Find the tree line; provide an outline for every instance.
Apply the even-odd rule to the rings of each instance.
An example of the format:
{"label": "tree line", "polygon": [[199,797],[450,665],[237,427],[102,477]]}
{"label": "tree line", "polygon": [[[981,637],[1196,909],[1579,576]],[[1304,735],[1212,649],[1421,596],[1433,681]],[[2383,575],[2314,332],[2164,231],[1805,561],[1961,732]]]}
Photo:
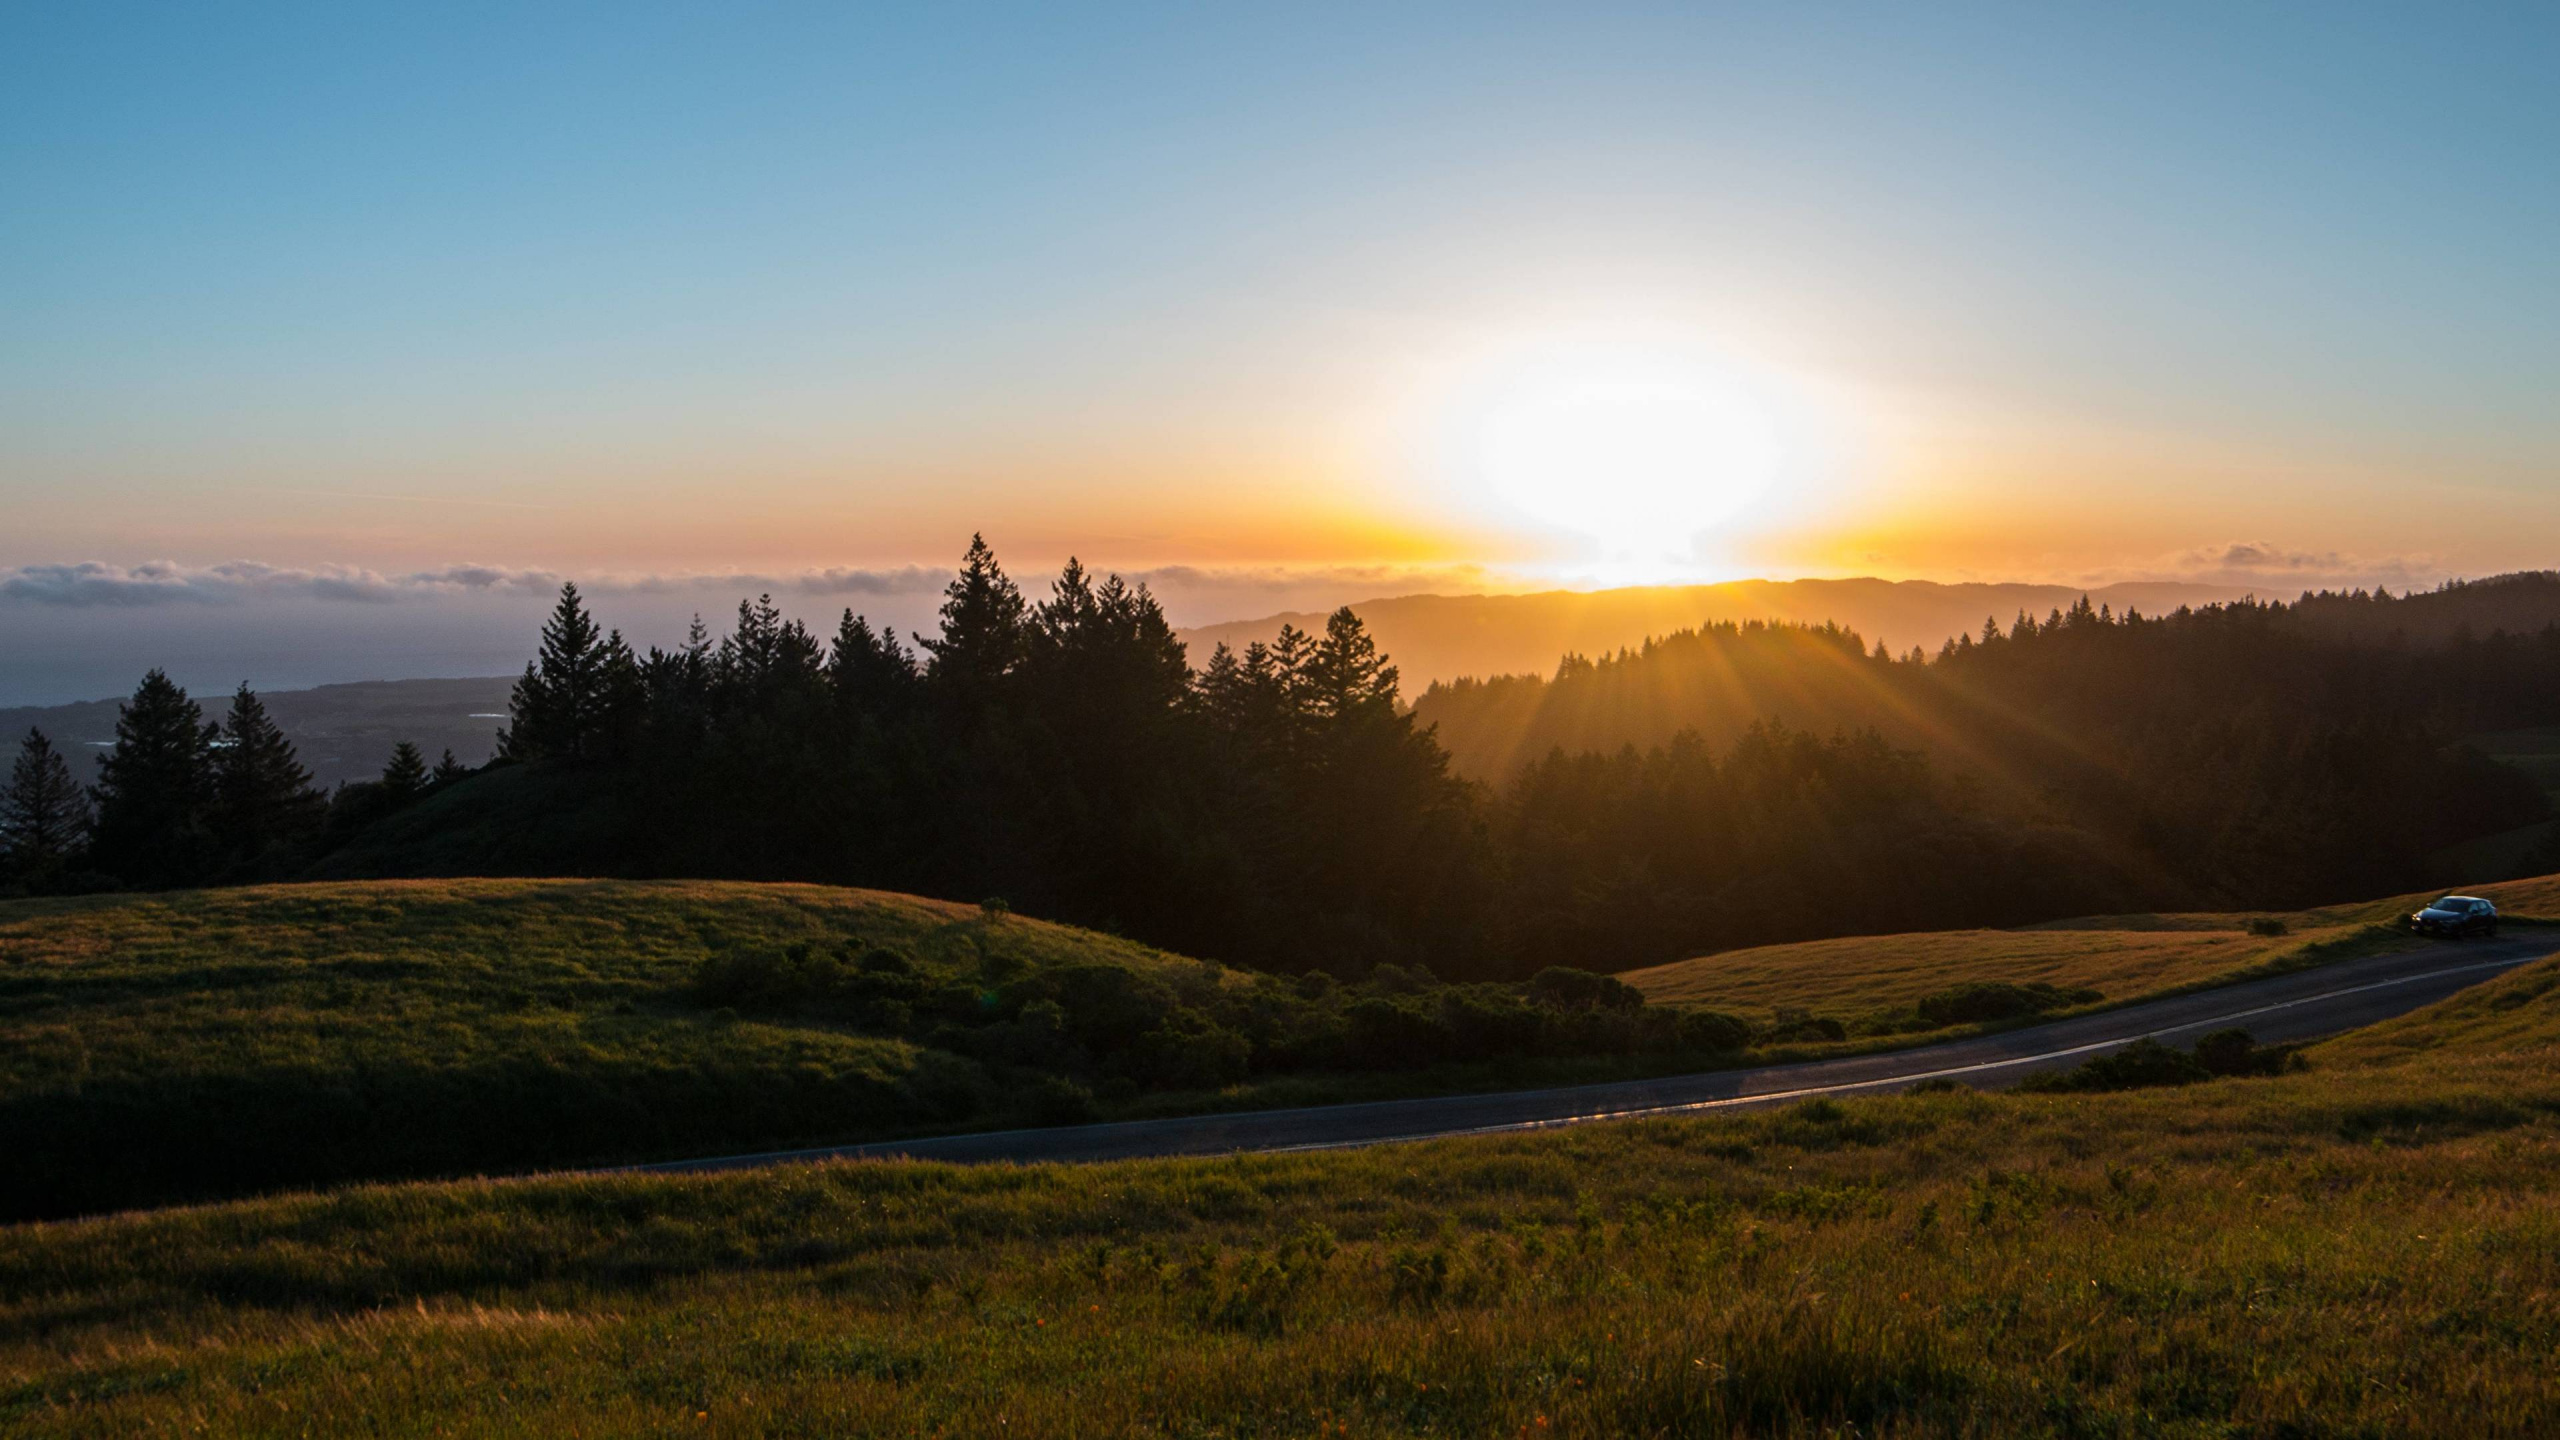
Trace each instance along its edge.
{"label": "tree line", "polygon": [[310,861],[327,842],[468,772],[448,750],[432,768],[412,742],[398,742],[379,782],[343,787],[334,795],[315,787],[292,746],[250,686],[240,685],[220,721],[208,721],[202,706],[156,667],[120,708],[114,743],[98,757],[95,783],[81,785],[67,758],[39,727],[23,736],[0,800],[0,886],[36,892],[168,887],[285,878]]}
{"label": "tree line", "polygon": [[[676,648],[635,650],[566,586],[513,696],[499,759],[475,775],[404,752],[381,782],[317,796],[245,688],[216,726],[156,672],[137,692],[91,792],[31,742],[0,818],[18,869],[83,865],[126,885],[188,884],[286,874],[598,874],[812,880],[983,900],[1261,969],[1358,975],[1391,963],[1459,979],[1525,977],[1553,965],[1611,969],[1741,944],[2150,908],[2307,903],[2418,886],[2429,849],[2547,814],[2526,777],[2448,741],[2466,728],[2560,721],[2560,627],[2411,642],[2428,598],[2219,606],[2150,618],[2076,606],[1898,657],[1837,626],[1713,625],[1536,677],[1435,687],[1408,710],[1397,672],[1352,611],[1193,664],[1152,595],[1072,562],[1035,598],[973,539],[930,634],[904,639],[847,610],[827,637],[756,598],[717,639],[700,621]],[[2473,587],[2449,593],[2472,610],[2539,615],[2530,602]],[[1462,778],[1442,740],[1508,761]]]}

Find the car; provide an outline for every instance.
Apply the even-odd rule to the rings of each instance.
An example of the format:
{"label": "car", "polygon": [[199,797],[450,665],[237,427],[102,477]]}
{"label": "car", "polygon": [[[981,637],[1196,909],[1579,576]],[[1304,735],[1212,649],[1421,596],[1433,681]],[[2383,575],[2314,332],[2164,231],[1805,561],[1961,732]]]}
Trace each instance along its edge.
{"label": "car", "polygon": [[2453,937],[2471,934],[2496,935],[2498,927],[2499,913],[2490,901],[2475,897],[2450,895],[2433,902],[2408,917],[2410,928],[2417,933]]}

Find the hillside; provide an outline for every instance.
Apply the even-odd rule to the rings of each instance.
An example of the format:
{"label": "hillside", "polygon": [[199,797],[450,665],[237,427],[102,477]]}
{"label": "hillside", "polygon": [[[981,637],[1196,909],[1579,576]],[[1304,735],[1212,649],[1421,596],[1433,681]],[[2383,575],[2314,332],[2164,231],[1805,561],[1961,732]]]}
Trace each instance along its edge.
{"label": "hillside", "polygon": [[[2086,917],[2008,930],[1968,930],[1845,938],[1746,948],[1620,973],[1653,1003],[1699,1005],[1758,1019],[1793,1009],[1854,1023],[1863,1015],[1909,1004],[1961,982],[2095,989],[2110,1003],[2368,952],[2378,946],[2415,943],[2392,924],[2440,891],[2426,891],[2375,901],[2290,912],[2220,912]],[[2532,923],[2560,923],[2560,875],[2464,888],[2463,892],[2493,898],[2507,918]],[[2280,924],[2278,934],[2252,933],[2252,924]]]}
{"label": "hillside", "polygon": [[[1354,983],[1227,970],[1111,937],[985,909],[878,892],[753,883],[463,880],[341,883],[0,903],[0,1130],[11,1137],[11,1165],[0,1171],[0,1218],[45,1217],[316,1184],[640,1161],[940,1132],[1553,1084],[1712,1069],[1831,1043],[1882,1044],[2320,960],[2396,942],[2363,928],[2406,900],[2296,914],[2285,939],[2249,937],[2236,916],[2117,917],[2034,931],[1919,934],[1764,948],[1632,973],[1635,989],[1579,971],[1549,971],[1522,985],[1452,984],[1388,966]],[[2560,877],[2491,891],[2520,914],[2560,911]]]}
{"label": "hillside", "polygon": [[1444,985],[1425,973],[1382,967],[1353,984],[1234,971],[1106,935],[913,896],[780,883],[479,880],[339,883],[0,903],[0,1124],[11,1162],[0,1170],[0,1218],[51,1216],[300,1185],[660,1159],[910,1134],[1543,1083],[1713,1066],[1767,1037],[1731,1020],[1644,1007],[1636,993],[1593,975],[1556,970],[1519,985]]}
{"label": "hillside", "polygon": [[[324,787],[377,777],[398,740],[413,740],[431,760],[449,748],[463,764],[477,766],[491,758],[496,734],[502,728],[513,677],[500,677],[359,682],[261,692],[261,697],[316,782]],[[0,766],[10,762],[28,728],[39,728],[74,759],[81,779],[89,780],[87,757],[113,743],[120,699],[106,699],[62,705],[0,709]],[[195,698],[218,711],[227,696],[209,693]]]}
{"label": "hillside", "polygon": [[[1718,622],[1763,621],[1836,625],[1889,641],[1897,653],[1916,645],[1932,650],[1949,638],[1978,631],[1985,618],[2068,607],[2085,594],[2098,603],[2156,613],[2240,597],[2245,592],[2233,587],[2143,581],[2096,588],[2014,583],[1953,583],[1853,579],[1749,580],[1692,586],[1646,586],[1504,595],[1414,595],[1353,602],[1352,607],[1398,665],[1410,693],[1457,678],[1550,673],[1563,654],[1601,655],[1640,645],[1648,638]],[[1284,624],[1321,633],[1325,615],[1287,612],[1182,630],[1194,664],[1205,664],[1215,646],[1269,642]]]}
{"label": "hillside", "polygon": [[55,1213],[300,1183],[646,1158],[924,1128],[1042,1120],[1071,1094],[1004,1086],[979,1062],[909,1036],[916,1027],[794,1014],[735,994],[703,995],[704,967],[722,956],[751,967],[807,945],[816,957],[895,955],[914,1003],[994,1007],[994,989],[1087,967],[1190,993],[1228,983],[1226,973],[1109,937],[905,896],[807,886],[486,880],[293,886],[0,904],[0,1130],[12,1136],[13,1162],[0,1186],[0,1214]]}
{"label": "hillside", "polygon": [[619,1176],[397,1186],[0,1230],[0,1425],[25,1436],[167,1433],[759,1434],[1322,1435],[2529,1435],[2560,1428],[2560,1221],[2560,959],[2303,1055],[2301,1072],[2136,1093],[1906,1096],[1342,1152],[1067,1168],[841,1164],[682,1178]]}

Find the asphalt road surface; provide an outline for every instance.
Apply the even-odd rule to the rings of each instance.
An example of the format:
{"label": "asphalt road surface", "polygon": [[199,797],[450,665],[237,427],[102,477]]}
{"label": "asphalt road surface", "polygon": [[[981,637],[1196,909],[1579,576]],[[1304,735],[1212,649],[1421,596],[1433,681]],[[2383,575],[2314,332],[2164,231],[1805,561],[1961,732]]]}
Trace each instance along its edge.
{"label": "asphalt road surface", "polygon": [[2559,950],[2560,935],[2537,934],[2443,944],[2126,1006],[2070,1019],[1910,1049],[1805,1063],[1528,1091],[1477,1094],[933,1137],[828,1148],[710,1158],[634,1168],[659,1172],[718,1170],[830,1159],[906,1157],[951,1162],[1068,1162],[1336,1148],[1461,1135],[1537,1129],[1637,1116],[1715,1111],[1786,1103],[1813,1096],[1881,1093],[1940,1076],[1980,1088],[2002,1087],[2036,1071],[2065,1069],[2146,1036],[2181,1046],[2216,1028],[2243,1027],[2261,1044],[2311,1039],[2389,1019]]}

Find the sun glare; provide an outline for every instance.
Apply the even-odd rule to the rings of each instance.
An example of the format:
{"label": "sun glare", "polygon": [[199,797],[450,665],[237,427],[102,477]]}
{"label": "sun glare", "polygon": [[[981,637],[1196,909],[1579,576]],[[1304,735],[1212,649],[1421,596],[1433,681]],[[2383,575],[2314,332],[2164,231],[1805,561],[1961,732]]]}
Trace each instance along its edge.
{"label": "sun glare", "polygon": [[1702,537],[1734,521],[1777,484],[1789,461],[1788,435],[1777,399],[1734,368],[1677,354],[1555,348],[1501,368],[1497,377],[1472,389],[1459,421],[1454,456],[1467,486],[1515,518],[1592,545],[1613,570],[1646,569],[1695,560]]}
{"label": "sun glare", "polygon": [[1526,398],[1491,419],[1483,439],[1482,472],[1500,498],[1537,521],[1587,535],[1616,550],[1639,551],[1679,547],[1743,509],[1773,482],[1780,457],[1777,439],[1766,419],[1742,397],[1699,388],[1673,377],[1592,377]]}

